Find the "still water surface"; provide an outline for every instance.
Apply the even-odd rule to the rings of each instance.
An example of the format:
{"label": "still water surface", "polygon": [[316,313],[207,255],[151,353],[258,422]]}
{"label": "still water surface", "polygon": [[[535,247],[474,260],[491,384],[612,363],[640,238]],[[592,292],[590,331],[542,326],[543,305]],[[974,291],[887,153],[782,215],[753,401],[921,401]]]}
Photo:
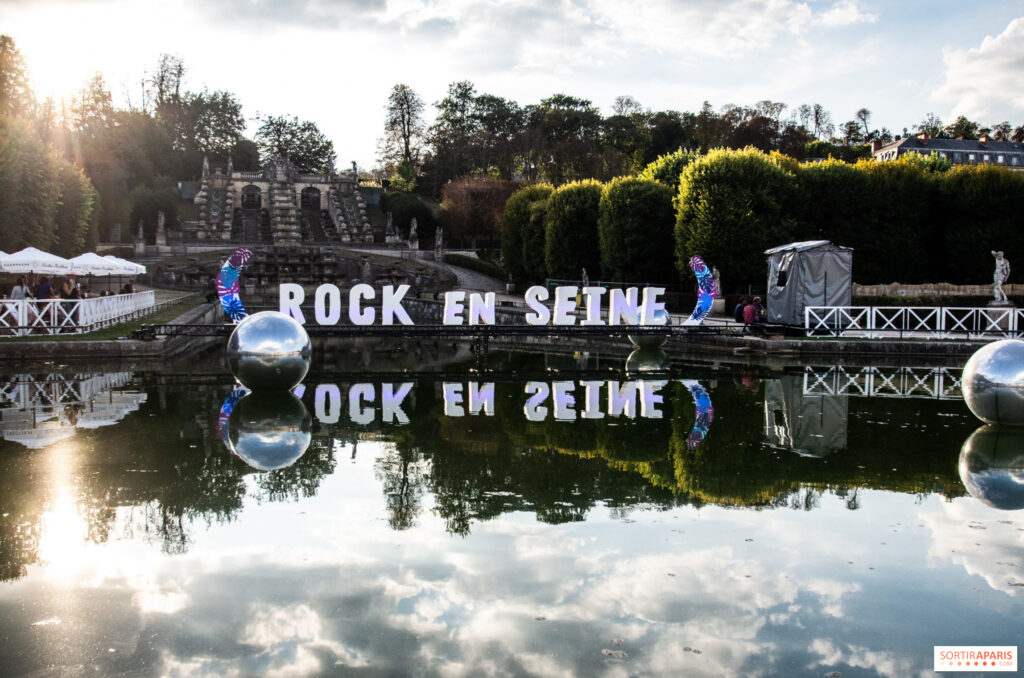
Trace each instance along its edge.
{"label": "still water surface", "polygon": [[235,391],[217,356],[158,372],[7,371],[0,382],[0,662],[4,675],[192,675],[905,676],[932,675],[933,645],[1022,645],[1024,605],[1024,440],[981,431],[959,396],[959,370],[806,366],[780,371],[683,365],[658,375],[627,373],[623,358],[492,354],[484,369],[457,349],[327,354],[296,394],[266,399]]}

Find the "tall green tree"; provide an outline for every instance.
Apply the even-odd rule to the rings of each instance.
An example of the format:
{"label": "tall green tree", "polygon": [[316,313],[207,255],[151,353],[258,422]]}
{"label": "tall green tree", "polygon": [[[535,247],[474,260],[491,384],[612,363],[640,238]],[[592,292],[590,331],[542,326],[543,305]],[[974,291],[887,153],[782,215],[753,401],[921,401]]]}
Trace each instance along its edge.
{"label": "tall green tree", "polygon": [[335,171],[336,156],[332,142],[310,121],[300,121],[297,117],[277,116],[268,116],[261,119],[261,124],[256,133],[256,141],[261,155],[265,160],[280,155],[287,156],[300,171],[314,173],[330,173]]}
{"label": "tall green tree", "polygon": [[0,115],[26,115],[31,113],[35,104],[29,82],[27,70],[24,60],[13,39],[7,35],[0,35]]}
{"label": "tall green tree", "polygon": [[379,161],[386,166],[393,166],[404,163],[414,167],[419,160],[420,148],[425,131],[425,126],[423,118],[424,103],[417,93],[408,85],[400,83],[393,86],[386,105],[384,135],[378,142]]}

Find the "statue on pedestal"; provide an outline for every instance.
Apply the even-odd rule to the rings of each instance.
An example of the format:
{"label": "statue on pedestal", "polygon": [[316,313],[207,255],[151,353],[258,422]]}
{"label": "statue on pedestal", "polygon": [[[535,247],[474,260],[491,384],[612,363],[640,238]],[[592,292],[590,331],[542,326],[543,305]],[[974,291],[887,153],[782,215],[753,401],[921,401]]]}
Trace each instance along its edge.
{"label": "statue on pedestal", "polygon": [[157,247],[166,246],[166,236],[165,215],[163,211],[158,211],[157,226],[155,236],[155,243]]}
{"label": "statue on pedestal", "polygon": [[411,220],[410,225],[408,245],[410,249],[418,249],[417,219],[414,216]]}
{"label": "statue on pedestal", "polygon": [[998,304],[1003,304],[1008,303],[1008,299],[1003,289],[1003,284],[1008,278],[1010,271],[1010,265],[1007,259],[1005,259],[1003,251],[992,251],[991,253],[995,258],[995,269],[993,274],[994,288],[994,302]]}
{"label": "statue on pedestal", "polygon": [[441,258],[443,249],[443,230],[441,226],[437,226],[435,233],[435,259],[438,260]]}

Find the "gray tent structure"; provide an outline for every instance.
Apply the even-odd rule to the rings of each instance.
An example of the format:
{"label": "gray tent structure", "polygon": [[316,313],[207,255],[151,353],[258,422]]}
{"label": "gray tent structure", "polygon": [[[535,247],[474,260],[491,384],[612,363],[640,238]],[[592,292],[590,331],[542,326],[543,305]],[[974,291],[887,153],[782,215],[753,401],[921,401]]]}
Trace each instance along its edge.
{"label": "gray tent structure", "polygon": [[804,394],[805,376],[798,374],[787,374],[778,379],[771,379],[766,382],[764,403],[765,423],[764,431],[767,442],[773,447],[789,450],[803,456],[823,457],[837,450],[843,450],[847,448],[849,407],[847,395]]}
{"label": "gray tent structure", "polygon": [[768,258],[767,321],[774,323],[798,326],[804,325],[804,309],[808,306],[850,306],[852,294],[852,248],[837,246],[826,240],[796,242],[766,250],[765,254]]}

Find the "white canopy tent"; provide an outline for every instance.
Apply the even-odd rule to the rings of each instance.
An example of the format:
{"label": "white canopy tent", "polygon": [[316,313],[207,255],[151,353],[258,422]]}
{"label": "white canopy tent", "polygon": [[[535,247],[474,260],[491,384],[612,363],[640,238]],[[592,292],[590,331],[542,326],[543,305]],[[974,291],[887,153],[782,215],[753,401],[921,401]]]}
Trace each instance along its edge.
{"label": "white canopy tent", "polygon": [[118,264],[121,268],[113,275],[138,275],[146,273],[146,267],[112,255],[106,255],[102,258]]}
{"label": "white canopy tent", "polygon": [[71,272],[72,267],[70,261],[61,257],[47,253],[32,247],[28,247],[12,254],[6,255],[0,262],[3,271],[10,273],[32,273],[56,275],[65,275]]}
{"label": "white canopy tent", "polygon": [[99,276],[118,275],[124,267],[114,262],[93,252],[88,252],[68,260],[72,263],[71,273],[78,275],[95,275]]}

